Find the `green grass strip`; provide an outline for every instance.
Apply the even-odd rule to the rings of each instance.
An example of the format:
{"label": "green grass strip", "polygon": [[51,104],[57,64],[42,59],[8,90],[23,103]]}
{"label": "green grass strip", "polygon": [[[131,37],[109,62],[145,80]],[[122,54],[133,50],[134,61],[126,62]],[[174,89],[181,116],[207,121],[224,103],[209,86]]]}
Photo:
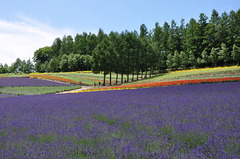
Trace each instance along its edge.
{"label": "green grass strip", "polygon": [[68,91],[81,88],[80,86],[28,86],[24,87],[0,87],[0,93],[8,94],[23,95],[33,95],[48,94],[52,94],[65,91]]}

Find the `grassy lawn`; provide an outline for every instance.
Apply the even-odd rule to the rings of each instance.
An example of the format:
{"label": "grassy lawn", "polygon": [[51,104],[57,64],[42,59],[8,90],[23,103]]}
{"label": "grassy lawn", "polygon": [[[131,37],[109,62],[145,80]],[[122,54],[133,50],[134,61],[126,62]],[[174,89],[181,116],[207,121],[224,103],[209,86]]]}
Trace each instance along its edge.
{"label": "grassy lawn", "polygon": [[51,94],[66,91],[77,89],[82,87],[78,86],[26,86],[24,87],[0,87],[0,93],[7,94],[25,95],[34,95],[47,94]]}

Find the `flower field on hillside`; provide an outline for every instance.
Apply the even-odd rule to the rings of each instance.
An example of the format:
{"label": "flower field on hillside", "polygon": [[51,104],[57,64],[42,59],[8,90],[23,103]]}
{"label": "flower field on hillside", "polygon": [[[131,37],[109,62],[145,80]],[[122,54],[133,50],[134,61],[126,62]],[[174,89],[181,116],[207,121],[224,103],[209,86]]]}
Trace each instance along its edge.
{"label": "flower field on hillside", "polygon": [[8,77],[6,78],[1,78],[0,81],[0,87],[9,86],[67,86],[70,84],[56,82],[52,81],[49,81],[40,79],[36,79],[24,77]]}
{"label": "flower field on hillside", "polygon": [[30,79],[31,78],[46,79],[58,81],[68,83],[77,84],[81,84],[83,83],[79,82],[65,78],[52,75],[48,75],[44,74],[42,75],[30,75]]}
{"label": "flower field on hillside", "polygon": [[240,97],[240,82],[229,82],[225,83],[210,83],[139,89],[133,90],[88,92],[82,93],[68,94],[58,95],[60,94],[11,97],[1,98],[0,103],[0,158],[10,159],[15,158],[88,158],[95,159],[107,158],[111,159],[132,158],[149,158],[153,159],[166,158],[240,158]]}
{"label": "flower field on hillside", "polygon": [[127,85],[111,87],[105,87],[93,89],[86,90],[73,92],[74,93],[84,92],[99,91],[114,90],[131,89],[143,88],[158,87],[168,86],[177,85],[189,84],[204,83],[224,82],[235,81],[240,81],[240,77],[225,77],[223,78],[215,78],[203,79],[185,80],[169,81],[155,82],[145,83],[137,84]]}

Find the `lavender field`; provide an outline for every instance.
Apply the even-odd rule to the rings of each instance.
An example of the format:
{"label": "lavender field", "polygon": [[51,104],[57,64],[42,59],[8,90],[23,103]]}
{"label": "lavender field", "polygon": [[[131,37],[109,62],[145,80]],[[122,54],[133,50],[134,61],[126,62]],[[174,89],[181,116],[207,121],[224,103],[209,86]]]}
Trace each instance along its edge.
{"label": "lavender field", "polygon": [[131,90],[92,92],[75,94],[58,94],[26,96],[8,97],[0,99],[0,158],[88,158],[107,158],[111,159],[130,158],[240,158],[240,82],[228,82],[226,83],[200,84],[162,87]]}

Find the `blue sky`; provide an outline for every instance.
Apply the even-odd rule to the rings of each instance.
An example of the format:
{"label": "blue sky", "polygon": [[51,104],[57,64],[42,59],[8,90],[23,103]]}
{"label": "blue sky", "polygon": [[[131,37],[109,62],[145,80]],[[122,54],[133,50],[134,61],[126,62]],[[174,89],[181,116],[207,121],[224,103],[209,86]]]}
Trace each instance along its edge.
{"label": "blue sky", "polygon": [[98,29],[101,28],[107,33],[111,31],[116,31],[120,32],[126,30],[132,31],[135,30],[139,31],[140,25],[145,24],[148,29],[153,29],[156,22],[159,22],[161,26],[166,20],[169,24],[173,18],[178,25],[183,17],[186,23],[192,18],[198,19],[200,13],[204,13],[210,18],[212,10],[216,9],[221,15],[225,10],[228,14],[231,10],[237,11],[240,7],[240,0],[164,0],[110,0],[41,0],[37,1],[33,0],[7,0],[1,2],[0,9],[0,63],[7,63],[9,65],[15,61],[17,57],[26,60],[33,57],[34,51],[45,46],[50,46],[56,37],[62,37],[67,34],[74,36],[78,33],[87,32],[97,33]]}

